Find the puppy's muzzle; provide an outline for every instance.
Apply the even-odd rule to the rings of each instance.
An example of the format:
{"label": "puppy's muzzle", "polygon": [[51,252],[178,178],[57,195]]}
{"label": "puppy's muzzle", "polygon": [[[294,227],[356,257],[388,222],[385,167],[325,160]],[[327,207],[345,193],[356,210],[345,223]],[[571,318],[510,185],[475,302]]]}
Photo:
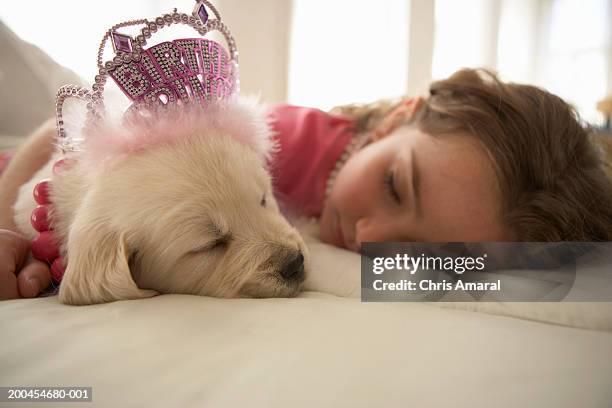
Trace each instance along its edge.
{"label": "puppy's muzzle", "polygon": [[253,275],[253,278],[243,284],[240,290],[240,295],[248,297],[284,297],[295,296],[299,291],[308,271],[308,259],[304,256],[304,252],[298,248],[290,248],[278,245],[266,260],[261,263],[257,269],[258,273]]}
{"label": "puppy's muzzle", "polygon": [[304,278],[304,257],[301,251],[296,251],[290,255],[285,263],[281,268],[280,273],[283,278],[290,281],[302,281]]}

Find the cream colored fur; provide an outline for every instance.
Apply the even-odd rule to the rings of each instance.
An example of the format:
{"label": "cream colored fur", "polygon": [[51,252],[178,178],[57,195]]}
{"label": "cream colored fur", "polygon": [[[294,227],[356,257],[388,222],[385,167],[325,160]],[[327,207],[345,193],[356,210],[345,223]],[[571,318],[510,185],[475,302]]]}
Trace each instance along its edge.
{"label": "cream colored fur", "polygon": [[[53,226],[62,243],[61,251],[67,262],[67,269],[60,286],[59,300],[69,304],[88,304],[149,297],[159,293],[179,293],[225,297],[283,297],[297,294],[304,278],[302,273],[288,280],[279,275],[282,268],[301,251],[305,259],[304,266],[308,269],[307,249],[301,237],[281,214],[272,192],[271,182],[262,153],[226,134],[207,134],[206,129],[196,129],[194,134],[175,143],[162,144],[142,151],[94,164],[79,155],[75,164],[54,177],[52,186]],[[33,238],[36,234],[28,221],[35,204],[31,194],[33,186],[41,179],[51,177],[51,162],[22,187],[15,207],[16,223],[22,232]],[[210,246],[224,234],[230,237],[228,241],[215,247]],[[260,133],[262,127],[250,129]]]}

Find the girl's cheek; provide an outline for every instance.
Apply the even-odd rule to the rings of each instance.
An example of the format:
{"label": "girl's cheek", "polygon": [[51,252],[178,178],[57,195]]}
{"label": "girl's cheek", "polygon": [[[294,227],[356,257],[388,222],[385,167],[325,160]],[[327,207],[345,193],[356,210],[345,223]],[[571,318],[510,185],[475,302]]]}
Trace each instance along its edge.
{"label": "girl's cheek", "polygon": [[[356,175],[349,171],[341,171],[338,175],[335,188],[334,188],[337,198],[342,199],[349,197],[356,192],[355,184],[357,184],[355,181]],[[350,170],[349,168],[345,170]]]}
{"label": "girl's cheek", "polygon": [[369,155],[364,155],[365,151],[359,151],[354,156],[350,157],[338,173],[335,184],[333,188],[336,201],[339,207],[348,206],[353,207],[357,201],[368,198],[367,195],[370,194],[372,174],[374,170]]}

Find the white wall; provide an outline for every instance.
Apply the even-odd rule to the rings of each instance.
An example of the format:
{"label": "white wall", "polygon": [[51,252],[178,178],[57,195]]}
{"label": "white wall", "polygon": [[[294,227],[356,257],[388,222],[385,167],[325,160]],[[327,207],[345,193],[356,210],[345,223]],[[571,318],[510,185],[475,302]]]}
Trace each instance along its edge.
{"label": "white wall", "polygon": [[287,97],[288,64],[291,9],[291,0],[260,0],[256,1],[234,0],[219,0],[215,2],[223,19],[230,29],[236,41],[239,53],[239,57],[242,94],[261,94],[263,100],[270,102],[286,101]]}

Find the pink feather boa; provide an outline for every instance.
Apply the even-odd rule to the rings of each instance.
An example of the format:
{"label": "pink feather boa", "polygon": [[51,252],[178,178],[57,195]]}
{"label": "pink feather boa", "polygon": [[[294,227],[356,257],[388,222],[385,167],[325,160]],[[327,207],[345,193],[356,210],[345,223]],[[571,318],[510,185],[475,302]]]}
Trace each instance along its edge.
{"label": "pink feather boa", "polygon": [[191,137],[205,135],[212,137],[220,135],[227,135],[252,148],[264,161],[268,161],[277,149],[263,106],[254,99],[232,97],[228,99],[212,102],[204,106],[196,105],[161,109],[154,113],[146,111],[132,111],[126,115],[121,124],[112,124],[108,123],[98,124],[87,132],[83,142],[82,159],[93,165],[122,158],[160,146],[187,140]]}

